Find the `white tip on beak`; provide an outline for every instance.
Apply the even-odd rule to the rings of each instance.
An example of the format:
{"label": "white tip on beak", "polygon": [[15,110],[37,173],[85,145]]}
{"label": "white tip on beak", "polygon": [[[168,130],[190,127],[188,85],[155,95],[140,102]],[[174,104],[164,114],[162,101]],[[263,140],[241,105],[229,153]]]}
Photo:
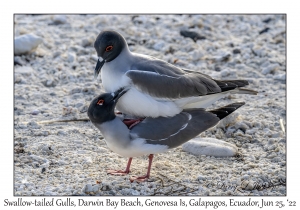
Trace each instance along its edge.
{"label": "white tip on beak", "polygon": [[101,63],[103,60],[103,58],[102,57],[98,57],[98,59]]}

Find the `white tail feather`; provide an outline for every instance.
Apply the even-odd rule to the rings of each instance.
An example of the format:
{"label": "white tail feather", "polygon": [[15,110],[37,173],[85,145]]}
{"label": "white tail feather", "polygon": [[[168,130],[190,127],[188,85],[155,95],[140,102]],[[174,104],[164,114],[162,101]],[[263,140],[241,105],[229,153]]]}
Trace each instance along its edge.
{"label": "white tail feather", "polygon": [[186,98],[177,100],[175,102],[177,105],[184,109],[193,108],[206,108],[218,100],[230,94],[250,94],[255,95],[258,93],[255,91],[241,88],[237,88],[232,90],[210,95],[195,97]]}

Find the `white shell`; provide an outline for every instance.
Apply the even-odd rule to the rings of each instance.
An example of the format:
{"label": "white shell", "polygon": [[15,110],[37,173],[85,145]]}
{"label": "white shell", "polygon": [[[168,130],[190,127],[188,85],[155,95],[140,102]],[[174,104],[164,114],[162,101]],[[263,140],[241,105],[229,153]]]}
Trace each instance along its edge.
{"label": "white shell", "polygon": [[203,155],[219,157],[231,157],[236,155],[238,151],[237,147],[234,145],[221,140],[216,139],[212,138],[195,138],[187,142],[182,145],[182,149],[187,152],[191,153],[195,155]]}
{"label": "white shell", "polygon": [[15,55],[19,55],[27,53],[36,48],[41,42],[42,44],[42,38],[33,34],[25,34],[27,35],[22,35],[18,37],[15,38],[14,43],[14,53]]}

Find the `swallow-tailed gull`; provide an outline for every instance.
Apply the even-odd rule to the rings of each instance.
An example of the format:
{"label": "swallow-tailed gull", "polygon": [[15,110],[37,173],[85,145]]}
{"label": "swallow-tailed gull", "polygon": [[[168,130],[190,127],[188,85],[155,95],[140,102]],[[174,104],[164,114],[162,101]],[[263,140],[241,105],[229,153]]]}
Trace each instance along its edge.
{"label": "swallow-tailed gull", "polygon": [[[152,161],[154,154],[161,153],[178,146],[195,137],[202,132],[216,125],[219,121],[233,112],[238,108],[245,104],[244,102],[236,103],[231,104],[212,111],[206,111],[202,108],[195,108],[185,109],[172,117],[158,117],[156,118],[148,117],[130,129],[124,124],[120,118],[116,116],[114,111],[118,100],[122,98],[121,96],[126,97],[130,90],[127,90],[122,88],[112,93],[105,93],[93,99],[88,109],[88,115],[91,121],[101,132],[108,147],[114,152],[129,159],[126,170],[109,170],[107,173],[117,175],[124,175],[129,173],[132,159],[134,157],[145,155],[149,155],[149,162],[147,174],[144,176],[130,178],[131,181],[143,181],[149,178]],[[138,97],[136,100],[140,100]]]}
{"label": "swallow-tailed gull", "polygon": [[213,103],[228,94],[236,93],[249,94],[256,94],[256,91],[240,88],[248,85],[248,81],[244,80],[216,80],[205,74],[180,68],[157,58],[131,52],[123,36],[119,33],[115,31],[104,31],[99,34],[94,43],[94,47],[98,56],[98,61],[94,73],[96,78],[101,71],[102,84],[106,92],[113,92],[123,87],[130,87],[125,96],[120,99],[117,105],[118,110],[129,115],[140,117],[164,117],[173,116],[180,113],[183,109],[192,108],[206,108]]}

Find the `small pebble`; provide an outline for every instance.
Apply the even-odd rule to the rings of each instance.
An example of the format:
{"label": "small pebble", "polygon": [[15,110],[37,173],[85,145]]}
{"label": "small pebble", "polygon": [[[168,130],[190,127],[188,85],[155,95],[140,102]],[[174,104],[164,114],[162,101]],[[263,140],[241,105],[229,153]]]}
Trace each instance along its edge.
{"label": "small pebble", "polygon": [[286,79],[286,73],[281,74],[275,75],[274,76],[275,81],[276,80],[280,80],[285,81]]}
{"label": "small pebble", "polygon": [[136,190],[132,190],[131,194],[137,196],[141,194]]}
{"label": "small pebble", "polygon": [[268,28],[265,28],[258,33],[260,34],[267,33],[270,29],[271,28],[266,27]]}
{"label": "small pebble", "polygon": [[54,14],[53,19],[54,24],[58,24],[56,25],[61,24],[65,24],[67,21],[67,17],[64,15],[55,15]]}
{"label": "small pebble", "polygon": [[30,113],[33,115],[37,115],[41,112],[38,110],[34,110]]}
{"label": "small pebble", "polygon": [[100,187],[100,185],[98,183],[96,186],[95,184],[92,188],[92,191],[95,193],[99,191]]}
{"label": "small pebble", "polygon": [[233,54],[240,54],[241,52],[241,50],[239,49],[234,49],[233,52]]}
{"label": "small pebble", "polygon": [[57,51],[53,53],[53,58],[55,58],[61,55],[62,53],[59,51]]}
{"label": "small pebble", "polygon": [[198,40],[202,40],[207,38],[206,37],[199,34],[199,33],[192,31],[185,30],[181,30],[180,33],[181,36],[185,37],[190,38],[195,42]]}
{"label": "small pebble", "polygon": [[221,71],[221,76],[224,77],[228,77],[226,76],[230,75],[230,71],[226,69],[225,69]]}
{"label": "small pebble", "polygon": [[73,63],[76,59],[76,55],[73,53],[68,53],[68,61],[69,63]]}
{"label": "small pebble", "polygon": [[199,182],[201,180],[205,181],[206,179],[206,177],[201,175],[199,175],[198,178]]}
{"label": "small pebble", "polygon": [[88,193],[93,191],[93,187],[92,184],[86,184],[82,191],[83,192]]}
{"label": "small pebble", "polygon": [[84,47],[92,46],[93,41],[91,39],[85,38],[84,38],[81,43],[81,46]]}
{"label": "small pebble", "polygon": [[158,51],[161,51],[162,49],[165,45],[166,44],[162,41],[159,41],[153,45],[153,48]]}
{"label": "small pebble", "polygon": [[32,67],[28,66],[23,66],[21,67],[17,67],[14,69],[14,73],[16,74],[20,74],[24,76],[31,76],[34,71]]}
{"label": "small pebble", "polygon": [[270,65],[262,69],[262,74],[267,75],[265,74],[269,74],[275,71],[279,66],[278,64],[270,64]]}

